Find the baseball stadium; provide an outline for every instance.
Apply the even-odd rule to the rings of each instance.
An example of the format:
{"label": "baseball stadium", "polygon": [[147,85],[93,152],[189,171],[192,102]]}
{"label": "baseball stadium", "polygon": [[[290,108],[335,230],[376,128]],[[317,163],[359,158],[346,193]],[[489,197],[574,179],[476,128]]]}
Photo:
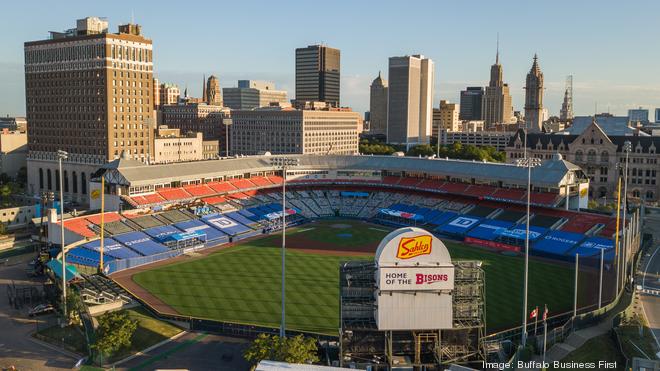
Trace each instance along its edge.
{"label": "baseball stadium", "polygon": [[[345,292],[346,264],[371,265],[384,238],[400,227],[416,227],[428,232],[445,247],[457,268],[461,262],[475,262],[484,275],[475,298],[479,308],[480,358],[489,357],[486,340],[511,338],[521,331],[523,299],[525,242],[529,234],[528,309],[548,306],[550,318],[561,320],[602,307],[616,298],[620,275],[617,267],[633,255],[616,249],[617,230],[624,228],[631,243],[640,237],[634,214],[627,224],[610,216],[578,211],[587,204],[589,180],[579,167],[556,156],[533,168],[484,162],[387,156],[279,156],[263,155],[187,163],[148,165],[123,157],[103,166],[94,176],[90,188],[90,207],[98,212],[64,220],[64,244],[67,263],[76,267],[84,284],[100,266],[104,276],[125,293],[165,318],[181,319],[237,334],[248,329],[276,332],[281,323],[282,245],[286,245],[286,330],[337,339],[346,328]],[[49,239],[61,247],[60,224],[54,212],[49,215]],[[530,205],[529,229],[527,233],[527,201]],[[282,226],[287,225],[284,243]],[[528,169],[531,191],[528,195]]]}

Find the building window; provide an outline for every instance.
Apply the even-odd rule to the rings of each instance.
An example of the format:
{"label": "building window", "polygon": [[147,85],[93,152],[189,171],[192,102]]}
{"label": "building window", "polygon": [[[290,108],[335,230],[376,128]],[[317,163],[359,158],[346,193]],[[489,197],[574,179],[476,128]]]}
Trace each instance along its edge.
{"label": "building window", "polygon": [[87,194],[87,186],[86,175],[83,171],[81,174],[81,193],[83,194]]}
{"label": "building window", "polygon": [[48,190],[52,190],[52,183],[51,170],[49,169],[47,169],[47,188]]}
{"label": "building window", "polygon": [[595,162],[596,160],[596,154],[595,150],[589,150],[587,156],[587,162]]}
{"label": "building window", "polygon": [[68,173],[65,169],[65,171],[63,171],[63,182],[64,192],[69,192],[69,186],[68,181],[69,181],[68,177]]}
{"label": "building window", "polygon": [[601,162],[609,162],[609,153],[607,151],[603,151],[601,154]]}
{"label": "building window", "polygon": [[55,170],[55,190],[58,191],[60,190],[60,175],[59,170]]}
{"label": "building window", "polygon": [[77,179],[77,175],[76,171],[73,171],[72,174],[72,189],[73,193],[78,193],[78,186]]}
{"label": "building window", "polygon": [[646,191],[646,199],[649,200],[653,199],[654,198],[654,194],[653,191]]}
{"label": "building window", "polygon": [[580,150],[579,150],[575,153],[575,157],[576,161],[581,161],[579,162],[583,161],[583,152]]}
{"label": "building window", "polygon": [[44,178],[43,169],[41,168],[39,168],[39,188],[42,189],[44,188]]}

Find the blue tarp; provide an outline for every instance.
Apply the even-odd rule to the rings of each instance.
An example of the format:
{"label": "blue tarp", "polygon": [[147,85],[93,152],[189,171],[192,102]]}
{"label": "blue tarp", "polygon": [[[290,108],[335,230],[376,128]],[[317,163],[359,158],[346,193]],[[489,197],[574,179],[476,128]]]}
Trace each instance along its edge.
{"label": "blue tarp", "polygon": [[235,235],[243,233],[251,230],[251,229],[224,215],[215,213],[207,215],[202,218],[203,222],[211,226],[216,228],[229,235]]}
{"label": "blue tarp", "polygon": [[170,251],[167,247],[155,241],[148,235],[143,232],[137,231],[115,236],[113,238],[130,248],[144,255],[152,255],[165,252]]}
{"label": "blue tarp", "polygon": [[[92,266],[98,266],[100,259],[100,253],[94,250],[90,250],[82,247],[79,247],[72,249],[67,252],[67,261],[77,264]],[[104,253],[104,262],[108,262],[116,259]]]}
{"label": "blue tarp", "polygon": [[458,215],[458,213],[451,211],[446,211],[437,216],[432,219],[429,219],[428,223],[436,225],[441,225],[452,219]]}
{"label": "blue tarp", "polygon": [[462,215],[455,218],[445,225],[440,226],[436,230],[442,233],[464,236],[469,230],[478,224],[482,219],[478,217],[468,216],[464,216]]}
{"label": "blue tarp", "polygon": [[[519,224],[512,228],[500,231],[500,236],[507,238],[515,239],[523,241],[525,240],[526,230],[526,224]],[[546,228],[530,225],[529,241],[534,241],[540,238],[547,230]]]}
{"label": "blue tarp", "polygon": [[254,225],[255,221],[249,219],[243,215],[235,211],[224,214],[225,215],[236,221],[245,225]]}
{"label": "blue tarp", "polygon": [[470,237],[484,240],[493,241],[501,234],[501,231],[510,227],[514,224],[510,222],[497,220],[488,219],[484,219],[481,223],[472,229],[467,233],[467,236]]}
{"label": "blue tarp", "polygon": [[194,231],[192,232],[183,232],[171,234],[166,237],[165,236],[164,242],[173,241],[184,241],[194,239],[198,239],[203,241],[206,240],[206,234],[205,234],[201,232]]}
{"label": "blue tarp", "polygon": [[600,258],[600,252],[603,248],[605,251],[604,260],[612,260],[614,257],[614,241],[605,238],[599,237],[591,237],[583,241],[572,253],[573,257],[576,253],[580,255],[580,257],[593,257]]}
{"label": "blue tarp", "polygon": [[186,232],[199,232],[205,234],[208,242],[227,238],[227,235],[223,233],[219,230],[208,225],[198,220],[190,220],[174,224],[174,226]]}
{"label": "blue tarp", "polygon": [[[104,254],[115,257],[120,259],[124,259],[142,256],[142,255],[124,246],[115,240],[111,238],[104,238]],[[96,240],[83,245],[81,246],[87,249],[96,251],[100,251],[101,240]]]}
{"label": "blue tarp", "polygon": [[365,192],[344,191],[343,191],[340,192],[341,197],[360,197],[365,198],[369,197],[369,193]]}
{"label": "blue tarp", "polygon": [[532,246],[532,252],[535,252],[546,255],[558,255],[563,256],[573,248],[577,244],[584,239],[584,235],[578,233],[559,231],[550,231],[549,233],[535,242]]}
{"label": "blue tarp", "polygon": [[[53,259],[46,264],[48,268],[52,270],[56,277],[61,278],[62,276],[62,261]],[[79,276],[79,274],[74,266],[67,264],[66,269],[67,273],[66,274],[67,282]]]}
{"label": "blue tarp", "polygon": [[166,241],[168,238],[168,236],[181,232],[181,230],[169,225],[159,226],[151,228],[144,230],[144,232],[155,239],[160,242]]}

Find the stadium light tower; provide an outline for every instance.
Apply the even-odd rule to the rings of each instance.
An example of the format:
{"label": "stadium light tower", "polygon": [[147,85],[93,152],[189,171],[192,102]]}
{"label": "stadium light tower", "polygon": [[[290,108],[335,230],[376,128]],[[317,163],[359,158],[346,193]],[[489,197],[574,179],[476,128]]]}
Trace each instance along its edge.
{"label": "stadium light tower", "polygon": [[59,177],[60,199],[60,219],[61,241],[62,263],[62,296],[63,314],[66,321],[67,315],[66,292],[66,287],[67,283],[66,278],[66,270],[65,247],[64,220],[64,209],[63,186],[63,180],[62,161],[68,159],[68,153],[62,150],[58,150],[57,154],[59,166]]}
{"label": "stadium light tower", "polygon": [[525,157],[516,162],[517,166],[523,167],[527,167],[527,191],[526,214],[525,254],[524,273],[524,289],[522,318],[523,316],[522,335],[521,341],[523,348],[526,344],[527,332],[527,316],[528,294],[528,281],[529,259],[529,244],[530,222],[531,185],[531,168],[541,164],[541,160],[538,158],[527,157],[527,152],[526,148],[527,144],[527,132],[525,129],[525,137],[524,142],[525,152]]}
{"label": "stadium light tower", "polygon": [[622,221],[623,225],[623,251],[622,255],[623,259],[623,267],[622,288],[624,288],[626,283],[627,275],[627,257],[627,253],[628,245],[627,241],[628,233],[626,226],[627,208],[627,193],[628,177],[629,155],[632,150],[632,144],[629,140],[625,140],[623,147],[623,151],[626,153],[625,159],[624,182],[623,205],[623,217]]}
{"label": "stadium light tower", "polygon": [[286,187],[287,169],[299,165],[299,158],[275,157],[270,159],[271,165],[282,170],[283,177],[282,198],[282,236],[281,259],[281,265],[282,263],[281,272],[282,275],[281,280],[281,314],[280,337],[285,338],[285,257],[285,249],[286,219]]}

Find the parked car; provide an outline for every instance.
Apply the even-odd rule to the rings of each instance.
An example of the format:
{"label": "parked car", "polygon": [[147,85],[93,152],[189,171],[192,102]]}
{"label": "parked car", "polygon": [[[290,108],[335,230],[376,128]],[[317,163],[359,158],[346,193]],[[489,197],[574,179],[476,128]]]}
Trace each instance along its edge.
{"label": "parked car", "polygon": [[31,309],[28,313],[29,317],[31,317],[48,314],[54,312],[55,308],[52,305],[48,304],[40,304]]}

